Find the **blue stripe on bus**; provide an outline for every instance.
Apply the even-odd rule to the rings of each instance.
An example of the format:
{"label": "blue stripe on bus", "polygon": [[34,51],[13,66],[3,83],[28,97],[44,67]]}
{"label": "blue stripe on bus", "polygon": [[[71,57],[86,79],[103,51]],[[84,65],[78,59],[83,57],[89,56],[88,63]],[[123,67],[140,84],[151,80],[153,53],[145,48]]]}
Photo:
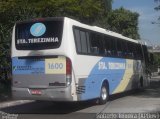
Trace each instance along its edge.
{"label": "blue stripe on bus", "polygon": [[45,74],[45,61],[42,59],[40,60],[34,59],[35,60],[31,59],[23,59],[19,60],[17,57],[13,57],[15,58],[12,58],[12,74]]}
{"label": "blue stripe on bus", "polygon": [[98,61],[91,71],[89,75],[84,84],[86,88],[85,93],[84,92],[81,96],[81,99],[84,100],[95,98],[100,96],[100,92],[102,84],[104,80],[108,80],[109,84],[109,93],[112,94],[112,93],[116,88],[118,86],[124,75],[125,71],[126,60],[125,59],[115,58],[103,58],[99,61]]}

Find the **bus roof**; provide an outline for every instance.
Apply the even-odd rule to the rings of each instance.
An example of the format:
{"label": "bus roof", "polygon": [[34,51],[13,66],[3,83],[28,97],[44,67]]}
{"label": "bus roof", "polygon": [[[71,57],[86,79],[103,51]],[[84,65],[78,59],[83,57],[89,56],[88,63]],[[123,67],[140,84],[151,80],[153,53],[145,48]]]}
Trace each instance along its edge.
{"label": "bus roof", "polygon": [[140,41],[133,39],[127,37],[122,35],[122,34],[117,33],[103,28],[96,26],[92,26],[85,24],[73,19],[66,17],[49,17],[45,18],[38,18],[24,21],[20,21],[16,22],[17,25],[17,23],[19,24],[33,21],[37,21],[52,20],[65,20],[70,21],[70,22],[72,25],[81,27],[87,29],[95,31],[101,33],[107,34],[107,35],[122,39],[136,43],[141,43]]}
{"label": "bus roof", "polygon": [[125,36],[123,36],[123,35],[109,30],[96,26],[91,26],[80,22],[67,17],[65,17],[63,18],[69,21],[71,21],[72,24],[76,26],[77,26],[91,30],[101,33],[107,34],[107,35],[122,39],[136,43],[141,43],[139,41],[131,38],[129,38]]}

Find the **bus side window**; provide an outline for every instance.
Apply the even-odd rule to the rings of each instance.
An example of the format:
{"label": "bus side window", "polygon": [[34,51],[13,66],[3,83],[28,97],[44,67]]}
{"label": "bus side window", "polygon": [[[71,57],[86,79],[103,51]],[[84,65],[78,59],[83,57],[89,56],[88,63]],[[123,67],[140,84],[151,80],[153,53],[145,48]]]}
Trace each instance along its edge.
{"label": "bus side window", "polygon": [[139,56],[139,50],[138,52],[139,46],[138,44],[134,44],[134,54],[135,58],[134,56],[135,59],[139,59],[138,56],[139,58],[138,54]]}
{"label": "bus side window", "polygon": [[88,51],[87,46],[87,42],[86,33],[85,32],[80,30],[80,34],[81,44],[81,53],[87,54],[87,49]]}
{"label": "bus side window", "polygon": [[[144,60],[146,64],[147,67],[149,64],[149,55],[148,50],[146,45],[142,45],[142,49],[144,54],[143,57],[144,55]],[[143,59],[142,56],[141,59]]]}
{"label": "bus side window", "polygon": [[137,48],[138,46],[137,51],[137,55],[138,53],[137,58],[139,59],[143,59],[144,54],[141,52],[145,50],[142,49],[142,47],[139,43],[138,45]]}
{"label": "bus side window", "polygon": [[98,34],[98,33],[93,32],[92,31],[90,40],[91,42],[91,53],[95,55],[103,55],[104,54],[103,43],[102,45],[103,35]]}
{"label": "bus side window", "polygon": [[79,28],[74,28],[74,36],[76,45],[76,49],[78,53],[83,54],[87,54],[91,52],[90,49],[89,34],[90,33],[86,30]]}
{"label": "bus side window", "polygon": [[123,57],[122,44],[122,43],[121,39],[117,39],[117,53],[118,57]]}
{"label": "bus side window", "polygon": [[86,32],[86,38],[87,44],[87,48],[89,55],[91,53],[90,40],[89,39],[90,37],[89,32]]}
{"label": "bus side window", "polygon": [[117,57],[117,39],[112,37],[111,42],[112,55],[113,57]]}
{"label": "bus side window", "polygon": [[128,53],[128,49],[127,42],[126,41],[122,41],[122,47],[123,57],[126,58],[127,58]]}
{"label": "bus side window", "polygon": [[91,47],[91,52],[94,54],[99,54],[99,48],[97,47]]}
{"label": "bus side window", "polygon": [[133,49],[133,44],[130,42],[128,42],[128,58],[133,59],[134,58]]}
{"label": "bus side window", "polygon": [[104,44],[105,56],[111,56],[112,55],[111,52],[111,40],[109,36],[104,36]]}
{"label": "bus side window", "polygon": [[74,34],[75,38],[76,48],[78,53],[81,53],[81,44],[80,33],[79,29],[74,29]]}

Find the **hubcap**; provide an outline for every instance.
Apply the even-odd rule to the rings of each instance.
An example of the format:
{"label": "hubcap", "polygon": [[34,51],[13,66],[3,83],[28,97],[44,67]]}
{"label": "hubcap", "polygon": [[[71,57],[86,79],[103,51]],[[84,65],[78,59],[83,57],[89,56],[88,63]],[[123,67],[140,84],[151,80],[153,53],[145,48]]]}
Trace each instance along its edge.
{"label": "hubcap", "polygon": [[101,96],[103,100],[106,100],[107,96],[107,91],[105,87],[102,87],[102,91]]}

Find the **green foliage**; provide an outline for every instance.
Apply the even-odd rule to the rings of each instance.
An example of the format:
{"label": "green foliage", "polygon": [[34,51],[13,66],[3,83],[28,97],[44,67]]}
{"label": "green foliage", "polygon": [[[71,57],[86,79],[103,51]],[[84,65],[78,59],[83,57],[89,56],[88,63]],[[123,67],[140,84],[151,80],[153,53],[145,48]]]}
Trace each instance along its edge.
{"label": "green foliage", "polygon": [[97,21],[100,22],[107,13],[107,11],[110,11],[111,9],[111,4],[112,0],[24,0],[26,1],[20,0],[2,0],[0,3],[0,15],[2,16],[2,20],[1,18],[0,22],[4,23],[6,22],[7,24],[9,20],[10,23],[12,23],[16,21],[30,19],[38,17],[48,17],[61,16],[65,16],[73,18],[78,20],[84,23],[91,24],[93,24],[97,22]]}
{"label": "green foliage", "polygon": [[139,15],[138,13],[134,13],[130,11],[123,8],[121,8],[119,9],[113,10],[113,11],[109,13],[108,18],[108,22],[109,26],[108,28],[114,31],[124,35],[125,36],[135,39],[139,39],[140,37],[138,33],[138,19]]}
{"label": "green foliage", "polygon": [[[160,11],[160,0],[154,0],[158,5],[154,8],[156,11]],[[160,24],[160,17],[159,15],[158,22],[159,23],[156,22],[152,22],[154,23],[152,24]]]}
{"label": "green foliage", "polygon": [[2,78],[3,80],[6,74],[8,78],[9,77],[10,69],[11,62],[10,59],[10,52],[9,48],[10,50],[11,34],[9,29],[8,31],[9,27],[8,26],[0,24],[0,81]]}
{"label": "green foliage", "polygon": [[160,1],[160,0],[154,0],[157,4],[158,2],[158,4],[155,8],[155,10],[160,10],[160,3],[159,3]]}
{"label": "green foliage", "polygon": [[153,64],[159,66],[160,66],[160,54],[153,54],[154,60]]}

